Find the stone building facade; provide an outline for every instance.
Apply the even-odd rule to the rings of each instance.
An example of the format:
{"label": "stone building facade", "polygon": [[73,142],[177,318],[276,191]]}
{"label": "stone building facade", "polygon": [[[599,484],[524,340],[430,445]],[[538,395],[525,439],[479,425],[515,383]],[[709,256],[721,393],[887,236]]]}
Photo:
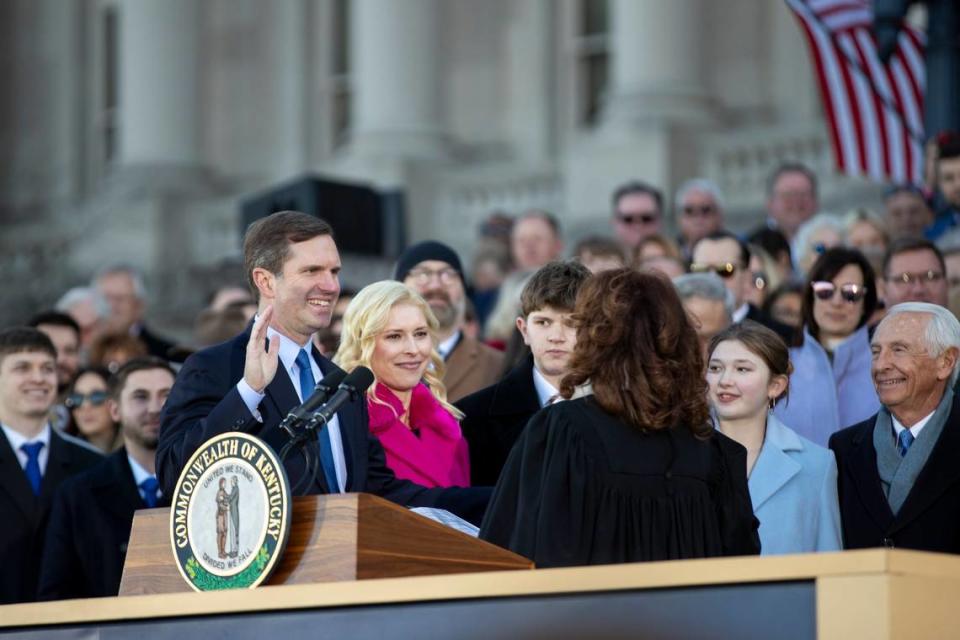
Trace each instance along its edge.
{"label": "stone building facade", "polygon": [[[768,0],[181,0],[8,0],[0,4],[0,250],[0,321],[20,321],[107,262],[130,262],[146,270],[152,294],[152,315],[163,329],[182,331],[214,285],[235,273],[240,243],[239,203],[254,192],[304,174],[319,174],[405,190],[407,238],[437,237],[469,255],[477,222],[493,210],[515,213],[532,206],[557,213],[570,240],[588,232],[607,232],[612,187],[627,179],[642,178],[671,192],[684,179],[701,174],[717,181],[726,193],[728,220],[734,229],[753,225],[762,213],[765,175],[781,160],[801,160],[819,171],[824,209],[840,211],[854,205],[877,206],[877,186],[835,175],[812,72],[798,26],[782,1]],[[384,276],[389,265],[348,260],[344,280]]]}

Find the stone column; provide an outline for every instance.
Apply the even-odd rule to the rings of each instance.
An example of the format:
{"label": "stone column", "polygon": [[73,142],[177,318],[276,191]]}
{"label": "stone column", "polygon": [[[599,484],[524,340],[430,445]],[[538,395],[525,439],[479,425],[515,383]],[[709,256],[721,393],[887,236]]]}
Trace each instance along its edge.
{"label": "stone column", "polygon": [[440,3],[436,0],[357,0],[351,4],[350,27],[350,51],[352,90],[350,152],[361,157],[387,157],[439,159],[445,156],[440,89],[440,60],[439,51]]}
{"label": "stone column", "polygon": [[704,2],[699,0],[611,0],[611,53],[610,96],[604,115],[609,124],[622,124],[676,122],[703,122],[709,117],[702,71],[702,50]]}
{"label": "stone column", "polygon": [[201,141],[199,121],[199,30],[200,12],[197,0],[118,0],[120,15],[119,60],[120,74],[120,131],[119,158],[122,166],[144,166],[198,167],[201,163]]}

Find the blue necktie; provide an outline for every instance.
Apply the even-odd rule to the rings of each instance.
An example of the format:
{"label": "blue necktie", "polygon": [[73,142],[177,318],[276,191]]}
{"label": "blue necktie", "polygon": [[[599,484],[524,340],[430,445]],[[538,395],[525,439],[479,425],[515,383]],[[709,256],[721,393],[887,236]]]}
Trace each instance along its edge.
{"label": "blue necktie", "polygon": [[20,448],[26,455],[28,459],[25,469],[25,473],[35,495],[39,497],[42,476],[39,464],[39,455],[41,450],[44,446],[44,442],[36,442],[22,444]]}
{"label": "blue necktie", "polygon": [[905,429],[898,435],[898,450],[901,456],[904,457],[915,439],[909,429]]}
{"label": "blue necktie", "polygon": [[[322,428],[318,433],[321,464],[330,493],[339,493],[339,485],[337,481],[331,443],[328,428]],[[295,361],[298,366],[299,372],[301,395],[301,401],[305,400],[312,392],[316,385],[309,356],[305,349],[300,349]]]}
{"label": "blue necktie", "polygon": [[148,508],[153,508],[157,506],[158,502],[158,498],[157,493],[159,486],[157,478],[153,476],[149,476],[140,483],[139,486],[142,492],[144,502]]}

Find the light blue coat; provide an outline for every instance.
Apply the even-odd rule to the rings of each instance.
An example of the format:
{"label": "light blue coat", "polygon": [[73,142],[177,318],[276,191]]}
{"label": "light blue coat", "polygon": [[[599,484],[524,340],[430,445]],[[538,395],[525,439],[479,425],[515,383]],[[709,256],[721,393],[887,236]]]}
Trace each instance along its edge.
{"label": "light blue coat", "polygon": [[790,358],[795,370],[791,376],[787,401],[778,403],[774,413],[785,424],[789,425],[798,434],[822,447],[827,447],[830,435],[842,428],[856,424],[871,417],[879,411],[880,404],[871,376],[871,354],[867,326],[857,330],[836,348],[832,364],[825,350],[805,329],[803,346],[790,348]]}
{"label": "light blue coat", "polygon": [[803,438],[780,422],[775,416],[769,415],[764,442],[750,475],[748,485],[755,515],[760,522],[761,555],[841,550],[842,546],[837,487],[837,466],[833,452]]}

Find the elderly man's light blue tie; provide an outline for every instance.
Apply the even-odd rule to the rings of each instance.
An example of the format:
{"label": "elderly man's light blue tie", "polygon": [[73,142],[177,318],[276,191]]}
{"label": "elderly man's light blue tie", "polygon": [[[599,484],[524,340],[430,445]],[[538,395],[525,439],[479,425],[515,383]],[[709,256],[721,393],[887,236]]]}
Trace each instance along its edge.
{"label": "elderly man's light blue tie", "polygon": [[44,446],[44,442],[34,442],[32,443],[25,443],[19,448],[27,455],[27,463],[24,469],[28,480],[35,495],[39,497],[42,478],[39,462],[39,456],[40,452]]}
{"label": "elderly man's light blue tie", "polygon": [[904,457],[915,439],[915,438],[909,429],[905,429],[898,435],[898,450],[901,456]]}
{"label": "elderly man's light blue tie", "polygon": [[[329,433],[329,429],[324,425],[318,434],[321,464],[327,484],[330,493],[340,493],[339,486],[337,480]],[[295,361],[298,366],[301,392],[301,401],[305,400],[313,391],[316,385],[309,355],[305,349],[300,349]]]}

